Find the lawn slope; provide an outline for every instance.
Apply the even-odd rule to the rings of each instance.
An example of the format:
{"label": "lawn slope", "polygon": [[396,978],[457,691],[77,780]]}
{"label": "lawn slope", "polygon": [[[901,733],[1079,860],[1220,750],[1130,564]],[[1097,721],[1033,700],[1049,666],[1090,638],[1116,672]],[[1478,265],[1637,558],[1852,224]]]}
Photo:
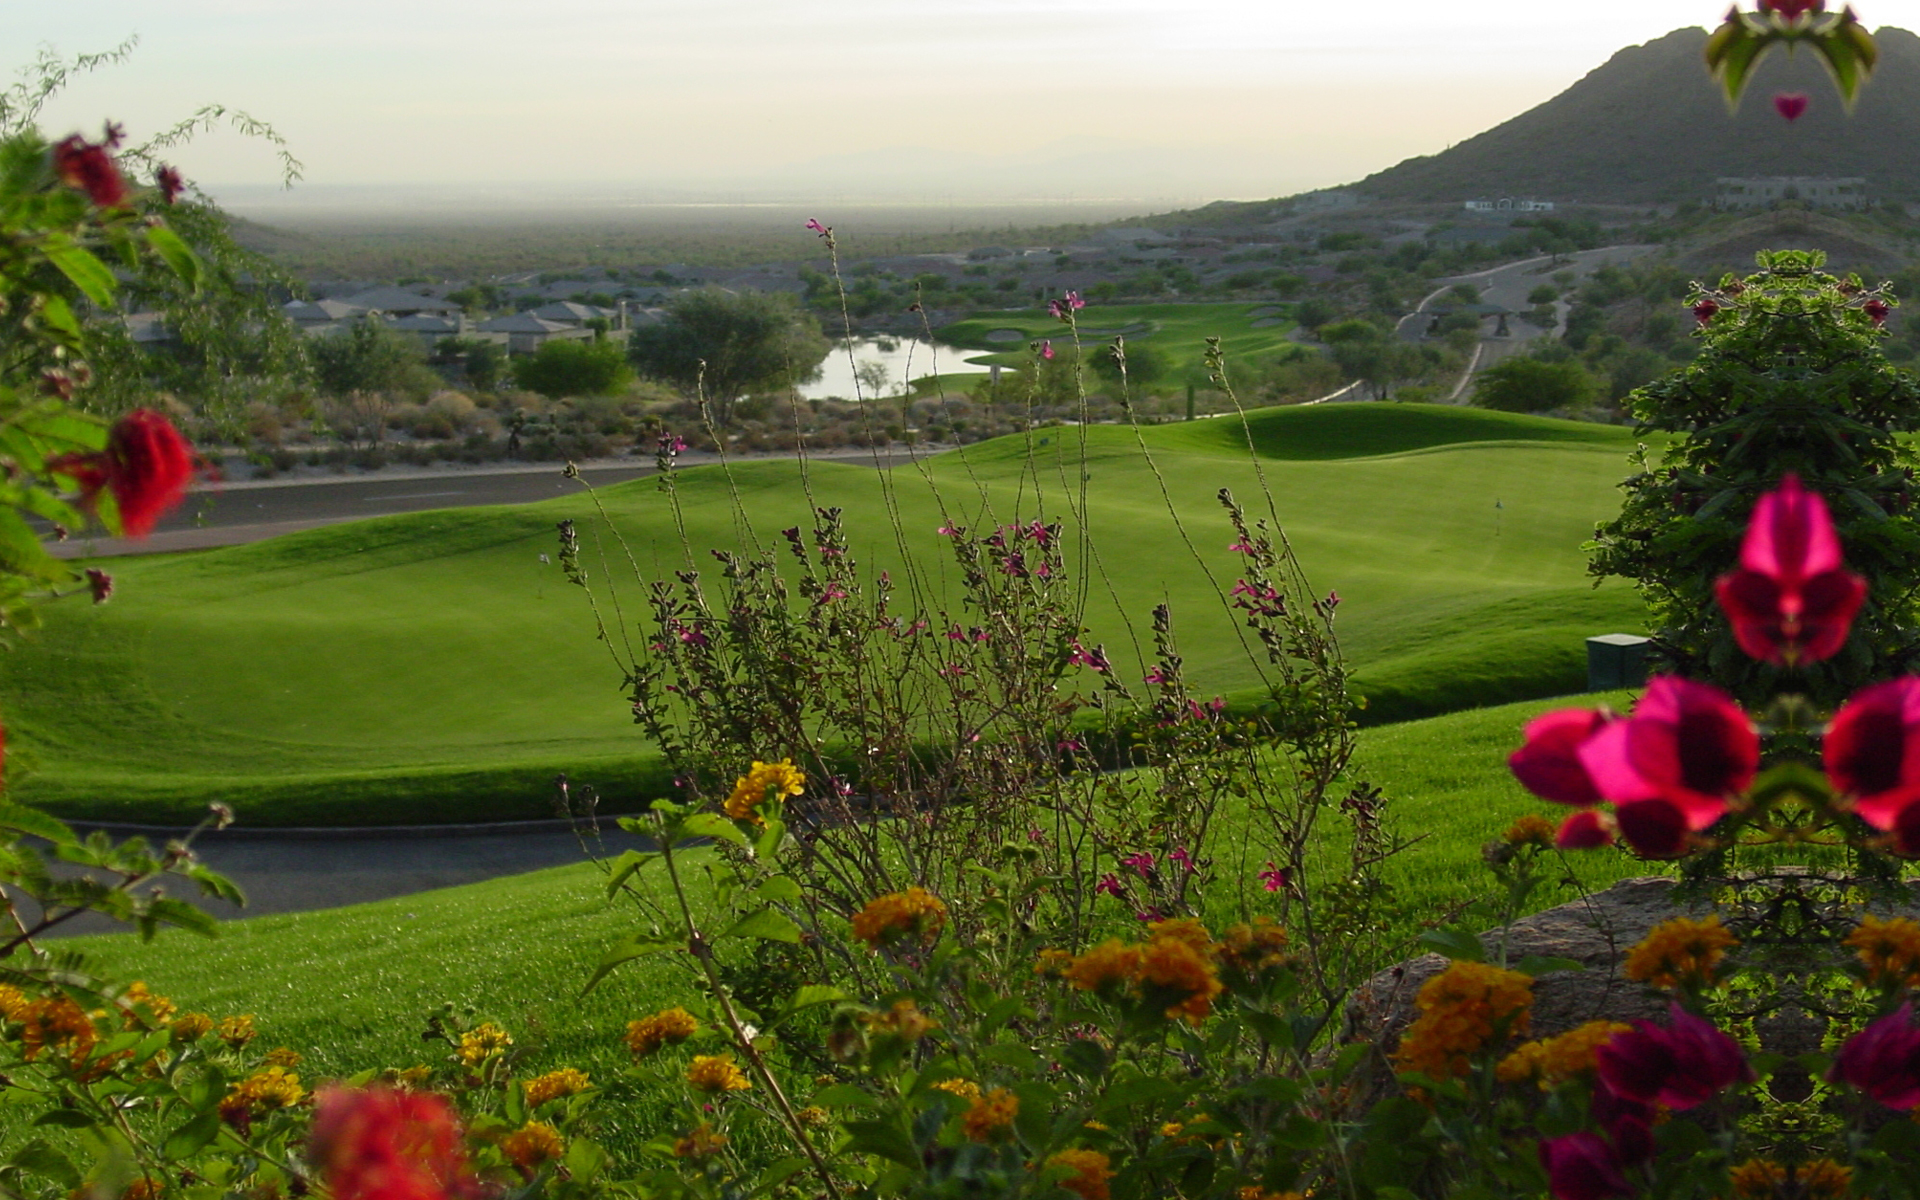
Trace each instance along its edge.
{"label": "lawn slope", "polygon": [[[43,633],[0,661],[15,794],[69,815],[159,822],[189,820],[210,799],[233,803],[248,824],[392,823],[544,816],[557,771],[596,785],[611,802],[630,805],[658,792],[662,770],[633,730],[617,691],[621,677],[595,636],[585,602],[550,562],[556,521],[579,520],[590,557],[598,544],[593,501],[583,494],[532,505],[387,516],[204,553],[116,561],[119,590],[109,606],[55,605]],[[1640,606],[1625,586],[1589,587],[1579,546],[1614,509],[1631,437],[1621,429],[1430,406],[1335,405],[1256,412],[1247,428],[1230,418],[1151,428],[1055,428],[989,442],[886,473],[843,463],[754,462],[690,470],[679,477],[688,534],[683,548],[662,494],[646,480],[599,493],[648,579],[709,562],[707,550],[778,539],[777,529],[806,521],[810,503],[844,508],[856,557],[949,601],[955,570],[939,525],[957,519],[975,529],[1041,511],[1067,519],[1083,472],[1099,570],[1086,621],[1126,671],[1134,671],[1126,625],[1169,601],[1188,668],[1205,688],[1233,696],[1257,687],[1258,676],[1221,597],[1238,569],[1215,493],[1229,487],[1254,516],[1277,515],[1320,589],[1339,590],[1342,638],[1377,720],[1578,689],[1583,677],[1582,637],[1639,628]],[[592,561],[594,578],[622,585],[628,618],[638,616],[630,571]]]}

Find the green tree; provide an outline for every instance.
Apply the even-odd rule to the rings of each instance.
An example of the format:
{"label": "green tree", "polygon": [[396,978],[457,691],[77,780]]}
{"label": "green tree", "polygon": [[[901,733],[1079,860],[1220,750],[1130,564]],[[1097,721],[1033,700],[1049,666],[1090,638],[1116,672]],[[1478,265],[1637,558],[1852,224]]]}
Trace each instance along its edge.
{"label": "green tree", "polygon": [[317,382],[325,393],[341,398],[356,393],[402,394],[418,399],[430,394],[439,384],[438,377],[426,366],[424,348],[413,338],[389,328],[376,317],[368,316],[352,323],[347,329],[315,340],[311,348]]}
{"label": "green tree", "polygon": [[553,399],[569,396],[611,395],[623,389],[633,378],[633,372],[617,344],[601,341],[556,340],[545,343],[535,354],[524,356],[513,363],[513,375],[519,386]]}
{"label": "green tree", "polygon": [[[1124,346],[1125,362],[1125,379],[1135,395],[1168,378],[1172,371],[1172,362],[1164,350],[1146,343],[1129,342]],[[1121,363],[1110,350],[1102,348],[1091,352],[1090,362],[1096,376],[1116,386],[1122,381]]]}
{"label": "green tree", "polygon": [[688,292],[672,302],[664,321],[635,330],[629,338],[628,358],[643,374],[673,383],[688,392],[702,391],[717,425],[730,421],[734,402],[751,391],[787,387],[810,376],[831,349],[816,320],[787,295],[709,288]]}
{"label": "green tree", "polygon": [[1484,370],[1476,380],[1472,400],[1475,405],[1507,412],[1534,413],[1579,407],[1592,401],[1597,392],[1596,381],[1578,361],[1550,361],[1527,354],[1503,360]]}
{"label": "green tree", "polygon": [[[1920,548],[1914,473],[1920,462],[1907,435],[1920,426],[1920,381],[1889,364],[1879,346],[1890,294],[1820,272],[1825,255],[1810,251],[1761,253],[1758,272],[1740,281],[1729,275],[1716,289],[1697,289],[1690,298],[1710,318],[1697,334],[1703,350],[1690,365],[1633,393],[1627,402],[1641,432],[1669,435],[1658,465],[1642,450],[1619,517],[1598,529],[1589,568],[1592,575],[1634,579],[1649,605],[1655,656],[1661,669],[1712,681],[1755,704],[1787,684],[1819,705],[1832,705],[1862,685],[1920,670],[1920,597],[1914,583]],[[1740,653],[1713,593],[1715,579],[1734,567],[1754,503],[1789,471],[1826,498],[1851,568],[1868,579],[1869,595],[1840,654],[1824,662],[1803,666],[1794,680]]]}

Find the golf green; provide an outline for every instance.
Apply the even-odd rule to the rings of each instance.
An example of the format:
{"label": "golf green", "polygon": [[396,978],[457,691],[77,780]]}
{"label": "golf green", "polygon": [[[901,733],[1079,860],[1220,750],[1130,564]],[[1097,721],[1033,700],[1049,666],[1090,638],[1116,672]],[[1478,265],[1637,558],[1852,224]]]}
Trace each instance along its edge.
{"label": "golf green", "polygon": [[[69,816],[162,822],[191,821],[209,800],[227,801],[251,824],[432,822],[546,816],[556,771],[596,785],[614,803],[633,803],[661,782],[660,766],[632,725],[618,691],[621,675],[595,636],[585,601],[551,562],[558,520],[577,519],[595,582],[613,581],[636,619],[638,587],[582,495],[532,505],[443,511],[375,519],[215,551],[115,561],[118,591],[108,606],[53,605],[45,628],[0,661],[13,795]],[[1453,408],[1404,405],[1327,405],[1149,428],[1095,427],[1056,427],[989,442],[887,472],[856,465],[765,460],[689,470],[678,476],[688,540],[683,548],[665,497],[651,480],[605,490],[599,497],[649,580],[692,564],[713,575],[708,549],[778,541],[777,529],[807,522],[810,505],[841,507],[862,567],[916,582],[933,606],[954,602],[957,573],[941,524],[955,519],[974,529],[1043,513],[1069,521],[1083,480],[1096,559],[1086,623],[1124,671],[1139,672],[1131,634],[1157,602],[1170,602],[1189,672],[1204,688],[1232,695],[1258,683],[1223,595],[1238,567],[1215,494],[1226,486],[1258,517],[1272,505],[1318,589],[1339,591],[1342,640],[1378,720],[1579,690],[1587,635],[1639,628],[1639,601],[1623,584],[1589,587],[1580,545],[1614,508],[1631,436],[1621,429]]]}

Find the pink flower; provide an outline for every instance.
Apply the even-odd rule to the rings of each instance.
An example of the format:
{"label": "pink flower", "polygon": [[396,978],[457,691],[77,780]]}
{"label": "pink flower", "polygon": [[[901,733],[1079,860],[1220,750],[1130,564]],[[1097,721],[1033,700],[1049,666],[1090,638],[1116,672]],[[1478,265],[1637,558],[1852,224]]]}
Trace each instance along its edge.
{"label": "pink flower", "polygon": [[1265,891],[1272,893],[1278,892],[1287,887],[1289,880],[1288,872],[1277,867],[1273,861],[1269,860],[1262,871],[1258,872],[1257,876],[1261,881]]}
{"label": "pink flower", "polygon": [[1096,883],[1095,890],[1096,894],[1107,894],[1119,899],[1124,897],[1125,889],[1123,885],[1116,875],[1110,873],[1105,875]]}
{"label": "pink flower", "polygon": [[1825,8],[1824,0],[1758,0],[1757,8],[1762,12],[1771,13],[1790,23],[1796,20],[1804,14],[1822,12]]}
{"label": "pink flower", "polygon": [[1042,344],[1040,351],[1040,357],[1045,360],[1051,360],[1056,356],[1050,340],[1045,340]]}
{"label": "pink flower", "polygon": [[1155,860],[1151,854],[1144,852],[1140,852],[1120,860],[1121,865],[1130,868],[1143,877],[1148,876],[1154,868]]}
{"label": "pink flower", "polygon": [[1803,93],[1778,93],[1773,98],[1773,104],[1779,114],[1790,123],[1796,121],[1808,109],[1809,97]]}
{"label": "pink flower", "polygon": [[1752,1078],[1752,1073],[1738,1042],[1706,1020],[1686,1012],[1677,1002],[1670,1006],[1669,1023],[1665,1028],[1645,1020],[1636,1022],[1634,1030],[1617,1034],[1597,1051],[1598,1076],[1620,1098],[1685,1111],[1711,1098],[1721,1090]]}
{"label": "pink flower", "polygon": [[1065,293],[1065,300],[1070,310],[1077,311],[1085,307],[1085,302],[1079,293],[1074,290],[1070,290]]}
{"label": "pink flower", "polygon": [[1895,830],[1903,813],[1920,799],[1920,678],[1906,677],[1863,689],[1848,700],[1835,715],[1824,738],[1823,757],[1828,779],[1843,798],[1851,798],[1855,812],[1876,829]]}
{"label": "pink flower", "polygon": [[684,625],[677,625],[674,630],[676,636],[681,643],[699,648],[706,648],[709,644],[709,639],[705,634],[696,628]]}
{"label": "pink flower", "polygon": [[1540,1161],[1548,1176],[1551,1196],[1556,1200],[1607,1200],[1614,1197],[1631,1197],[1634,1193],[1624,1176],[1621,1164],[1612,1146],[1594,1132],[1578,1132],[1544,1140],[1539,1143]]}
{"label": "pink flower", "polygon": [[1716,581],[1716,594],[1743,652],[1757,659],[1790,666],[1829,658],[1843,647],[1852,621],[1867,595],[1866,580],[1843,569],[1840,544],[1822,497],[1803,489],[1796,474],[1787,474],[1780,488],[1759,498],[1742,545],[1740,567]]}
{"label": "pink flower", "polygon": [[1228,548],[1229,551],[1246,554],[1250,554],[1255,553],[1255,547],[1250,544],[1244,539],[1232,543]]}
{"label": "pink flower", "polygon": [[1562,849],[1595,849],[1611,844],[1613,840],[1613,829],[1603,814],[1594,809],[1584,809],[1568,816],[1562,823],[1556,835],[1556,846]]}
{"label": "pink flower", "polygon": [[1196,869],[1191,854],[1183,847],[1177,847],[1168,854],[1168,859],[1182,868],[1185,872],[1192,872]]}
{"label": "pink flower", "polygon": [[821,223],[816,219],[809,219],[806,223],[805,228],[809,230],[823,235],[828,232],[828,228]]}
{"label": "pink flower", "polygon": [[1895,1012],[1874,1021],[1846,1041],[1838,1052],[1827,1077],[1829,1081],[1850,1085],[1877,1102],[1900,1112],[1920,1106],[1920,1031],[1912,1023],[1912,1003],[1908,1001]]}
{"label": "pink flower", "polygon": [[1074,752],[1084,752],[1086,748],[1083,742],[1076,739],[1067,739],[1057,742],[1056,749],[1061,753]]}
{"label": "pink flower", "polygon": [[1151,685],[1160,685],[1167,682],[1167,675],[1159,666],[1155,666],[1144,676],[1144,683]]}
{"label": "pink flower", "polygon": [[1608,724],[1579,744],[1576,754],[1601,797],[1614,802],[1621,833],[1638,853],[1669,857],[1683,849],[1687,833],[1705,829],[1729,810],[1728,798],[1744,790],[1758,769],[1759,737],[1744,712],[1717,688],[1669,676],[1654,679],[1630,718]]}
{"label": "pink flower", "polygon": [[936,531],[937,535],[948,537],[956,537],[961,535],[963,531],[950,523],[946,523],[939,527]]}
{"label": "pink flower", "polygon": [[[1077,640],[1072,643],[1072,651],[1068,660],[1069,665],[1084,666],[1097,672],[1107,671],[1110,665],[1104,654],[1103,647],[1097,647],[1091,651],[1087,650]],[[980,640],[985,640],[983,636]]]}

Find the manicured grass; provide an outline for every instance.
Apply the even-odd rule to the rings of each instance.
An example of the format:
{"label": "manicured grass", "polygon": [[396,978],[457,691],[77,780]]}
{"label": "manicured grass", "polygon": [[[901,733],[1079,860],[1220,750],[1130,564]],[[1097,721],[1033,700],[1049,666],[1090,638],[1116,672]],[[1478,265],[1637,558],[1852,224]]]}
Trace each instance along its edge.
{"label": "manicured grass", "polygon": [[[583,597],[543,563],[558,519],[579,519],[589,555],[597,544],[590,500],[571,496],[537,505],[410,514],[311,531],[245,547],[114,562],[119,590],[109,606],[54,605],[45,631],[0,661],[14,795],[71,816],[164,822],[192,821],[208,800],[226,800],[253,824],[387,823],[545,816],[559,770],[624,806],[656,794],[664,772],[629,722],[614,665],[596,640]],[[1578,689],[1584,679],[1582,637],[1640,628],[1641,606],[1626,586],[1588,587],[1580,544],[1616,505],[1630,434],[1604,427],[1422,405],[1329,406],[1258,411],[1251,418],[1260,476],[1237,419],[1144,429],[1151,466],[1127,428],[1058,428],[988,442],[889,473],[829,462],[809,468],[813,504],[842,507],[859,561],[920,585],[933,605],[955,603],[949,543],[934,532],[949,517],[975,528],[1043,511],[1066,519],[1075,474],[1084,469],[1098,567],[1086,624],[1136,679],[1131,635],[1155,603],[1169,601],[1188,670],[1207,689],[1242,695],[1259,683],[1222,596],[1239,567],[1214,493],[1229,486],[1256,517],[1267,513],[1262,486],[1318,588],[1339,590],[1342,640],[1377,720]],[[681,475],[691,555],[712,576],[707,549],[741,545],[743,520],[762,544],[808,517],[800,464],[759,461]],[[664,498],[644,480],[601,493],[650,580],[686,565]],[[619,564],[589,563],[596,580],[622,583],[631,621],[637,589]],[[1197,563],[1168,514],[1162,483],[1199,553]],[[888,521],[889,507],[899,512],[910,570]]]}
{"label": "manicured grass", "polygon": [[[102,968],[124,978],[139,978],[188,1006],[216,1013],[255,1012],[268,1045],[286,1044],[310,1056],[306,1072],[316,1079],[373,1065],[406,1066],[421,1061],[420,1029],[426,1012],[449,1000],[508,1022],[529,1055],[529,1071],[570,1064],[611,1079],[626,1060],[618,1040],[627,1020],[686,997],[684,981],[659,958],[624,969],[584,1000],[579,991],[605,947],[638,923],[631,907],[605,905],[598,871],[580,865],[349,908],[229,922],[214,942],[170,932],[148,946],[124,935],[73,940]],[[1563,814],[1519,789],[1503,766],[1527,718],[1555,704],[1535,701],[1369,730],[1364,735],[1359,773],[1387,790],[1393,827],[1417,841],[1392,864],[1390,874],[1411,917],[1399,933],[1410,936],[1417,920],[1448,912],[1489,891],[1492,880],[1480,862],[1480,847],[1523,813]],[[1588,889],[1657,870],[1613,850],[1565,856],[1568,866]],[[1574,897],[1574,889],[1543,889],[1535,904],[1544,908]],[[1628,697],[1614,695],[1600,698],[1624,708]]]}
{"label": "manicured grass", "polygon": [[[1287,335],[1294,324],[1285,305],[1248,303],[1168,304],[1096,305],[1077,314],[1080,343],[1092,349],[1123,335],[1129,345],[1148,345],[1167,358],[1169,380],[1203,374],[1205,338],[1219,336],[1230,363],[1248,366],[1301,352]],[[974,360],[1014,367],[1030,366],[1029,340],[1050,339],[1058,346],[1072,344],[1073,332],[1042,309],[984,313],[937,329],[939,341],[964,348],[999,352],[985,357],[971,356]],[[1018,331],[1018,340],[990,340],[988,334],[1004,330]]]}

